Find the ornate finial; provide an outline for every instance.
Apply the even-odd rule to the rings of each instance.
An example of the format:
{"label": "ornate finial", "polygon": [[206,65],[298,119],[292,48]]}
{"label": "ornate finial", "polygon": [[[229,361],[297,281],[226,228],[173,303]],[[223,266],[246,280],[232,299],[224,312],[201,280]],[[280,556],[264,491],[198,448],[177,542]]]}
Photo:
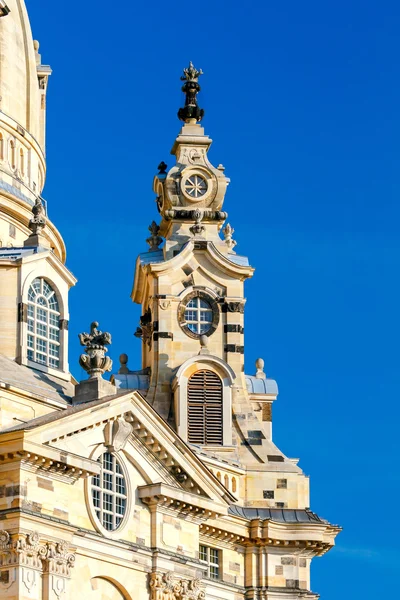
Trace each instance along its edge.
{"label": "ornate finial", "polygon": [[255,376],[259,379],[265,379],[266,377],[265,373],[264,372],[264,361],[262,358],[258,358],[256,361],[256,367],[257,371]]}
{"label": "ornate finial", "polygon": [[42,202],[40,197],[37,197],[34,205],[32,209],[33,216],[29,223],[29,227],[33,235],[39,235],[45,226],[46,225],[45,212]]}
{"label": "ornate finial", "polygon": [[96,378],[101,378],[105,371],[111,371],[112,365],[112,360],[104,355],[108,350],[104,347],[111,344],[111,334],[107,332],[104,333],[97,329],[99,325],[98,322],[92,322],[90,330],[90,334],[86,333],[82,333],[78,335],[81,345],[85,347],[86,354],[82,354],[80,357],[79,362],[83,369],[87,371],[91,379]]}
{"label": "ornate finial", "polygon": [[233,235],[235,230],[233,229],[229,223],[228,223],[222,231],[223,231],[224,235],[224,240],[226,245],[231,253],[234,253],[233,248],[236,246],[237,242],[231,238]]}
{"label": "ornate finial", "polygon": [[191,61],[188,68],[183,69],[183,76],[181,76],[181,80],[185,82],[181,89],[186,94],[185,103],[185,107],[179,109],[178,114],[179,119],[185,122],[193,121],[201,121],[204,115],[204,110],[198,107],[197,100],[197,94],[201,89],[198,81],[198,77],[203,74],[202,70],[198,71]]}
{"label": "ornate finial", "polygon": [[160,244],[162,243],[163,239],[162,237],[158,235],[160,230],[160,228],[156,223],[154,220],[148,228],[149,232],[150,230],[151,236],[145,241],[149,244],[150,248],[150,252],[153,251],[157,251]]}
{"label": "ornate finial", "polygon": [[157,168],[158,168],[159,172],[159,175],[163,175],[166,174],[167,164],[163,161],[161,161]]}
{"label": "ornate finial", "polygon": [[183,69],[183,71],[184,75],[180,77],[182,81],[192,81],[196,82],[198,81],[198,77],[202,75],[203,71],[202,70],[198,71],[194,66],[191,60],[189,63],[189,67]]}
{"label": "ornate finial", "polygon": [[120,367],[118,373],[123,374],[129,373],[129,369],[127,365],[128,361],[128,355],[124,353],[122,354],[121,354],[119,358],[120,362]]}
{"label": "ornate finial", "polygon": [[201,223],[203,217],[203,213],[198,209],[195,209],[192,214],[195,221],[195,224],[193,225],[189,228],[191,232],[194,236],[199,235],[201,235],[205,230],[205,228]]}

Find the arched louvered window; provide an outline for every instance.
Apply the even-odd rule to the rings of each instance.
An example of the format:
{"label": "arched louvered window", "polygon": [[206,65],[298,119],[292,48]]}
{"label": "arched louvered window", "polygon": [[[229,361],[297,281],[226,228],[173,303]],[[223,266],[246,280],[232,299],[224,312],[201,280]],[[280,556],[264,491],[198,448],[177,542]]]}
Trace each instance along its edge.
{"label": "arched louvered window", "polygon": [[204,370],[195,372],[189,379],[188,384],[188,441],[194,444],[223,445],[223,395],[222,382],[219,376],[212,371]]}

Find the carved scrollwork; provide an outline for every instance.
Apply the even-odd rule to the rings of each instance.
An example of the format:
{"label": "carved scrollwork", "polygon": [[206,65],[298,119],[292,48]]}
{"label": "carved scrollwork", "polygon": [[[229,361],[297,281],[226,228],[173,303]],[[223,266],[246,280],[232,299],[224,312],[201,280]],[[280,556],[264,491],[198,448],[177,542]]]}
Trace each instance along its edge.
{"label": "carved scrollwork", "polygon": [[75,555],[71,552],[67,543],[63,541],[41,543],[38,532],[31,532],[27,534],[23,534],[19,533],[12,536],[8,531],[0,531],[0,567],[11,566],[22,566],[30,569],[44,571],[65,577],[69,577],[75,562]]}
{"label": "carved scrollwork", "polygon": [[151,600],[205,600],[205,592],[201,585],[201,581],[198,579],[187,580],[179,579],[173,574],[169,572],[167,573],[151,573],[150,578]]}
{"label": "carved scrollwork", "polygon": [[71,569],[75,563],[75,555],[71,553],[68,544],[63,541],[59,542],[47,542],[45,555],[43,557],[44,567],[47,572],[65,577],[69,577],[71,574]]}

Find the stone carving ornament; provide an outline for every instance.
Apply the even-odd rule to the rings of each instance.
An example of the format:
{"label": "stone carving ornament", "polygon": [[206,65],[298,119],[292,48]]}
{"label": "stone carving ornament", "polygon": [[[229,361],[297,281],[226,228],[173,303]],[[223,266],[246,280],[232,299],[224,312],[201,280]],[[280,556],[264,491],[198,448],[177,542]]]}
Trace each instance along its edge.
{"label": "stone carving ornament", "polygon": [[201,581],[197,579],[188,580],[178,579],[173,573],[170,572],[166,573],[151,573],[150,578],[151,600],[205,600],[205,592],[201,585]]}
{"label": "stone carving ornament", "polygon": [[112,360],[104,355],[107,351],[105,346],[111,344],[111,334],[107,332],[102,332],[98,329],[99,323],[97,322],[92,322],[90,330],[90,333],[82,333],[78,335],[81,345],[85,347],[86,354],[80,355],[79,363],[89,375],[90,379],[97,378],[101,378],[105,371],[111,371],[112,367]]}
{"label": "stone carving ornament", "polygon": [[160,228],[156,223],[154,220],[148,228],[149,232],[150,230],[151,235],[150,237],[146,239],[146,241],[150,247],[150,252],[155,251],[157,251],[159,247],[163,240],[163,239],[159,234]]}
{"label": "stone carving ornament", "polygon": [[75,562],[75,555],[71,552],[67,543],[65,541],[40,543],[40,538],[38,532],[32,532],[28,534],[17,534],[14,539],[9,532],[3,530],[0,534],[0,567],[11,566],[21,566],[28,567],[35,570],[40,570],[65,577],[70,577],[72,568]]}
{"label": "stone carving ornament", "polygon": [[29,222],[29,227],[33,235],[39,235],[44,228],[46,224],[45,211],[40,197],[37,197],[34,205],[32,209],[33,216]]}
{"label": "stone carving ornament", "polygon": [[117,452],[124,448],[129,437],[132,432],[132,427],[131,422],[133,418],[131,413],[126,413],[124,416],[106,424],[104,431],[105,443],[109,452]]}
{"label": "stone carving ornament", "polygon": [[149,308],[140,318],[140,326],[135,330],[134,337],[141,338],[143,343],[148,345],[149,348],[151,348],[154,329],[154,326],[152,320],[152,314]]}
{"label": "stone carving ornament", "polygon": [[237,243],[236,241],[232,239],[233,233],[234,235],[234,230],[228,222],[224,228],[223,230],[224,238],[225,243],[231,253],[234,253],[233,249],[236,245]]}

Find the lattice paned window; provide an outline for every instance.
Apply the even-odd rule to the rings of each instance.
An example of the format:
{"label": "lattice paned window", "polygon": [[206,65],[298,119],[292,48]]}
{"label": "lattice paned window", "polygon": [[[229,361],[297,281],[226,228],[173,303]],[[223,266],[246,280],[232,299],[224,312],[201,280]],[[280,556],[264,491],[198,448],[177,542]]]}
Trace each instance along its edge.
{"label": "lattice paned window", "polygon": [[197,334],[205,334],[211,327],[213,319],[213,312],[210,304],[205,300],[199,297],[193,298],[187,303],[185,313],[185,323],[190,330]]}
{"label": "lattice paned window", "polygon": [[120,526],[125,514],[127,501],[126,484],[122,469],[117,459],[113,454],[106,452],[97,460],[101,465],[101,471],[99,475],[92,477],[92,482],[91,491],[93,504],[97,518],[105,529],[111,531],[115,530]]}
{"label": "lattice paned window", "polygon": [[202,545],[200,545],[199,550],[199,560],[203,563],[207,565],[207,577],[214,579],[221,579],[221,572],[220,568],[221,564],[221,551],[215,548],[210,547]]}
{"label": "lattice paned window", "polygon": [[188,441],[194,444],[223,445],[223,389],[222,382],[219,376],[211,371],[205,370],[201,370],[194,373],[188,380]]}
{"label": "lattice paned window", "polygon": [[37,278],[32,283],[28,292],[27,319],[27,355],[28,359],[40,364],[56,368],[60,368],[60,356],[61,352],[60,343],[60,316],[59,305],[55,291],[45,279],[41,278]]}

